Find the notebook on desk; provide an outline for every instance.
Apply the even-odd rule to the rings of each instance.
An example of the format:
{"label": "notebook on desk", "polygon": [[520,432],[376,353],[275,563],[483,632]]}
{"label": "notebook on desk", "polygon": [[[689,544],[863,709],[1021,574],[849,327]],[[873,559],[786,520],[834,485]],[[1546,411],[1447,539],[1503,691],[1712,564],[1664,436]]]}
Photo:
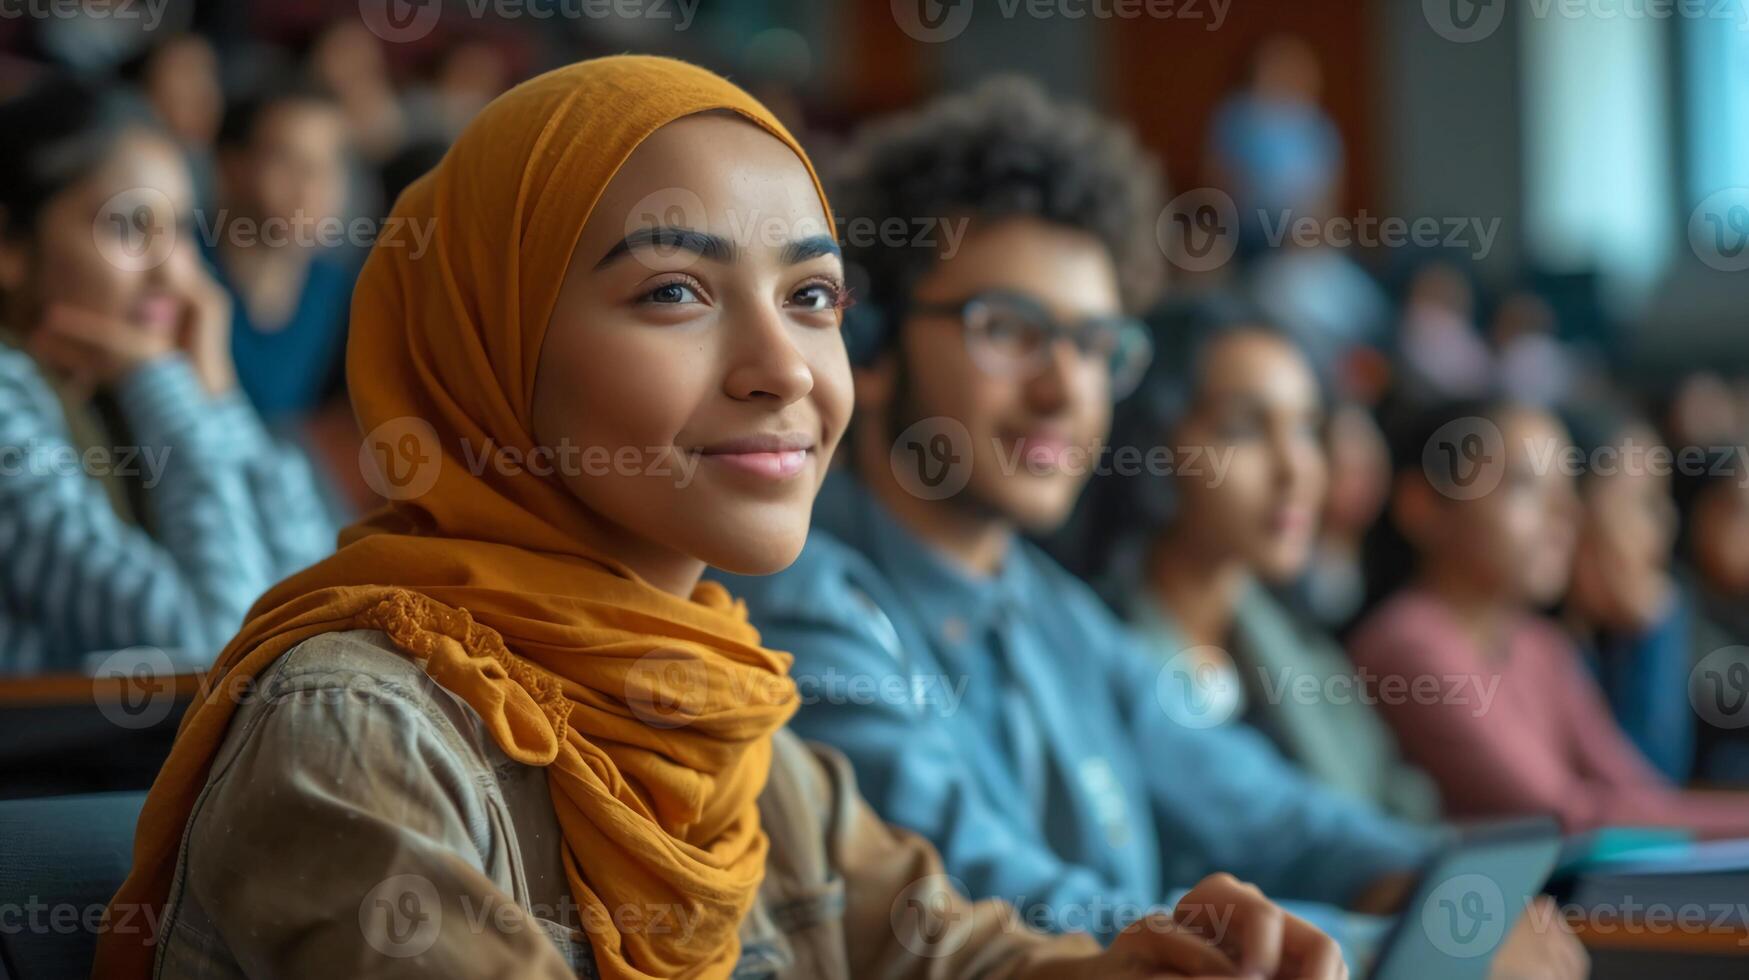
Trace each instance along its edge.
{"label": "notebook on desk", "polygon": [[1652,916],[1697,930],[1749,929],[1749,839],[1703,842],[1680,842],[1643,848],[1591,864],[1575,874],[1567,892],[1571,904],[1625,921]]}

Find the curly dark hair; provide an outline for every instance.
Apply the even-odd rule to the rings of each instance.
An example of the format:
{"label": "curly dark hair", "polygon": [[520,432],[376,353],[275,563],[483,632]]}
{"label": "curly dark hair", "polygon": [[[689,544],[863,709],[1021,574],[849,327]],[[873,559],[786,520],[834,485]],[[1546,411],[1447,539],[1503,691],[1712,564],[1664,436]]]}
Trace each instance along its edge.
{"label": "curly dark hair", "polygon": [[[904,113],[866,125],[856,135],[834,172],[831,194],[841,227],[881,228],[884,223],[1031,216],[1093,234],[1109,248],[1117,268],[1125,306],[1134,313],[1146,308],[1161,288],[1165,264],[1153,234],[1160,207],[1161,180],[1157,163],[1139,147],[1130,131],[1082,106],[1052,99],[1036,83],[1018,76],[1002,76]],[[912,289],[938,258],[936,248],[895,247],[846,234],[845,257],[856,287],[891,323],[899,320]]]}

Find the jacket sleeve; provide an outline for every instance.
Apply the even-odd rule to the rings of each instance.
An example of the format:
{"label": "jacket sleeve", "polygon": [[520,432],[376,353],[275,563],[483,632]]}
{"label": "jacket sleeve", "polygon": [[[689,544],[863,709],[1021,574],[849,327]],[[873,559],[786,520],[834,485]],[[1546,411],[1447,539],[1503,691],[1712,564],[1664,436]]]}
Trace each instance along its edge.
{"label": "jacket sleeve", "polygon": [[830,748],[789,743],[812,756],[807,762],[817,811],[826,815],[827,862],[845,883],[845,943],[851,975],[872,980],[943,980],[950,978],[1010,979],[1045,961],[1095,956],[1100,945],[1087,934],[1052,936],[1025,927],[1012,907],[998,900],[970,901],[957,880],[946,871],[936,850],[921,835],[885,824],[859,794],[848,760]]}
{"label": "jacket sleeve", "polygon": [[240,395],[209,400],[184,359],[174,355],[134,371],[117,389],[117,399],[137,444],[114,457],[115,464],[136,467],[152,535],[121,520],[67,436],[59,404],[35,375],[33,361],[14,353],[0,367],[0,451],[8,456],[0,478],[0,539],[11,559],[0,573],[6,612],[0,619],[0,673],[22,673],[77,669],[84,653],[141,645],[186,651],[201,657],[217,653],[257,597],[283,575],[317,556],[332,543],[325,516],[313,521],[306,511],[318,496],[306,466],[271,462],[277,448]]}
{"label": "jacket sleeve", "polygon": [[[238,716],[189,825],[182,887],[172,893],[171,932],[159,974],[167,980],[205,976],[200,949],[215,946],[251,978],[322,976],[392,978],[512,976],[571,980],[575,975],[543,930],[486,872],[489,862],[507,859],[491,853],[490,823],[506,818],[477,787],[479,779],[420,706],[393,684],[360,672],[335,671],[279,689],[269,685],[259,710]],[[216,935],[177,936],[177,918],[195,901]]]}

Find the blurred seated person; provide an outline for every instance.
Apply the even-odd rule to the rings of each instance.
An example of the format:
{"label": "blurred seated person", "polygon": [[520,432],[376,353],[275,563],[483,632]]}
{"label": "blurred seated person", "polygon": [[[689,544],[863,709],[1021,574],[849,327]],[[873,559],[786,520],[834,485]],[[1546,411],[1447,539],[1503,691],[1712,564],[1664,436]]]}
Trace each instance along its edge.
{"label": "blurred seated person", "polygon": [[51,74],[0,107],[0,130],[8,135],[0,157],[0,297],[6,341],[0,351],[0,533],[8,557],[0,573],[0,673],[78,670],[85,654],[144,644],[211,658],[257,598],[273,582],[331,550],[334,536],[317,504],[312,476],[301,454],[275,443],[238,388],[229,355],[230,307],[201,264],[193,234],[191,177],[174,143],[130,99]]}
{"label": "blurred seated person", "polygon": [[1210,170],[1217,185],[1231,193],[1240,215],[1242,240],[1250,251],[1267,245],[1267,234],[1286,218],[1323,217],[1332,212],[1343,165],[1341,134],[1319,104],[1323,75],[1315,51],[1302,38],[1277,34],[1265,39],[1252,51],[1241,87],[1216,109],[1209,134]]}
{"label": "blurred seated person", "polygon": [[1296,586],[1297,601],[1311,619],[1336,636],[1342,634],[1362,610],[1368,593],[1364,555],[1365,537],[1383,514],[1392,476],[1388,445],[1376,419],[1364,406],[1350,402],[1333,405],[1323,438],[1330,482],[1318,525],[1318,536],[1303,575]]}
{"label": "blurred seated person", "polygon": [[294,423],[312,414],[339,392],[348,313],[356,272],[345,239],[349,226],[341,218],[346,176],[346,130],[339,108],[323,91],[301,82],[276,84],[227,108],[219,136],[220,209],[200,227],[215,276],[231,295],[234,309],[231,345],[240,384],[260,414],[271,425]]}
{"label": "blurred seated person", "polygon": [[1749,658],[1749,452],[1741,442],[1712,448],[1694,468],[1684,473],[1679,482],[1681,525],[1678,549],[1687,569],[1696,611],[1696,649],[1701,657],[1690,697],[1702,720],[1697,749],[1697,779],[1735,784],[1749,782],[1749,687],[1749,666],[1739,666]]}
{"label": "blurred seated person", "polygon": [[[1149,360],[1146,327],[1132,317],[1158,287],[1160,257],[1151,235],[1157,171],[1122,128],[1006,77],[864,129],[849,152],[836,192],[844,219],[878,225],[906,215],[974,215],[956,248],[892,248],[846,238],[846,259],[867,277],[861,308],[879,308],[851,327],[857,413],[847,437],[847,467],[828,477],[814,510],[814,526],[796,563],[773,576],[725,576],[769,645],[791,652],[805,697],[791,727],[850,756],[862,791],[885,819],[923,834],[941,850],[946,870],[977,896],[1005,896],[1051,930],[1086,929],[1106,937],[1216,867],[1253,881],[1335,936],[1358,961],[1381,939],[1381,920],[1344,911],[1391,912],[1438,836],[1314,782],[1285,761],[1265,737],[1242,725],[1191,728],[1167,711],[1157,691],[1162,665],[1089,588],[1021,535],[1053,533],[1071,514],[1119,400]],[[1574,943],[1558,929],[1537,935],[1538,948]]]}
{"label": "blurred seated person", "polygon": [[[1572,408],[1563,413],[1580,451],[1594,464],[1585,468],[1578,483],[1583,510],[1573,581],[1564,606],[1565,619],[1586,652],[1620,725],[1651,763],[1673,782],[1740,782],[1749,772],[1732,770],[1730,756],[1743,750],[1699,715],[1690,695],[1695,671],[1706,655],[1729,644],[1723,629],[1698,608],[1693,585],[1672,568],[1678,516],[1668,470],[1655,463],[1657,455],[1669,452],[1649,423],[1613,405],[1595,404]],[[1704,754],[1699,743],[1708,728]]]}
{"label": "blurred seated person", "polygon": [[1398,357],[1404,378],[1398,392],[1420,406],[1454,399],[1481,397],[1493,387],[1494,357],[1475,322],[1477,299],[1474,285],[1464,271],[1449,261],[1437,259],[1422,264],[1410,274],[1402,303],[1396,340]]}
{"label": "blurred seated person", "polygon": [[442,48],[430,62],[424,80],[408,93],[405,102],[409,146],[420,141],[451,143],[481,109],[510,85],[511,67],[503,51],[491,40],[462,38]]}
{"label": "blurred seated person", "polygon": [[1699,370],[1684,375],[1666,395],[1660,416],[1662,428],[1671,446],[1726,447],[1742,442],[1749,427],[1749,412],[1745,412],[1730,381],[1715,370]]}
{"label": "blurred seated person", "polygon": [[1571,444],[1561,422],[1542,410],[1503,401],[1452,402],[1424,412],[1398,443],[1390,524],[1381,525],[1372,544],[1374,583],[1404,583],[1363,619],[1351,638],[1352,659],[1371,676],[1376,698],[1411,760],[1435,777],[1450,815],[1477,818],[1551,813],[1574,834],[1608,825],[1671,826],[1710,836],[1749,836],[1749,795],[1684,793],[1653,767],[1618,726],[1570,637],[1541,612],[1567,591],[1579,534],[1579,508],[1570,471],[1561,463]]}
{"label": "blurred seated person", "polygon": [[1570,400],[1584,379],[1574,351],[1560,338],[1555,311],[1545,298],[1530,289],[1517,289],[1508,293],[1495,308],[1489,324],[1488,339],[1493,349],[1502,390],[1515,401],[1529,405],[1553,407]]}
{"label": "blurred seated person", "polygon": [[321,87],[334,94],[341,108],[351,146],[367,163],[378,165],[394,156],[408,137],[408,116],[393,82],[381,40],[359,17],[333,19],[305,41],[299,52],[302,67]]}
{"label": "blurred seated person", "polygon": [[[1159,350],[1137,392],[1118,406],[1108,451],[1113,462],[1093,479],[1065,544],[1081,556],[1069,566],[1101,589],[1170,671],[1158,687],[1167,707],[1193,728],[1239,719],[1265,733],[1285,756],[1320,782],[1403,818],[1424,823],[1438,819],[1438,797],[1429,778],[1404,762],[1389,729],[1365,701],[1345,652],[1326,636],[1298,621],[1268,590],[1294,581],[1307,567],[1330,482],[1323,446],[1323,401],[1309,361],[1288,336],[1257,317],[1238,311],[1160,317],[1153,324]],[[1121,466],[1124,457],[1145,462],[1161,447],[1169,464]]]}
{"label": "blurred seated person", "polygon": [[121,77],[137,86],[150,107],[187,156],[193,174],[197,206],[208,210],[214,199],[216,181],[212,154],[224,106],[217,54],[206,37],[195,33],[181,33],[156,41],[120,67]]}

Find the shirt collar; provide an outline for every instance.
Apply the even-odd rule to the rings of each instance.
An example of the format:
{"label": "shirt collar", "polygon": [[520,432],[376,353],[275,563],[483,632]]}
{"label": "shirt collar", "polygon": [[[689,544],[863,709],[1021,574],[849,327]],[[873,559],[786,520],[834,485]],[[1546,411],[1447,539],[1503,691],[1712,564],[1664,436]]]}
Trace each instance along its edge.
{"label": "shirt collar", "polygon": [[933,640],[953,649],[978,639],[1005,614],[1026,609],[1034,580],[1026,544],[1017,534],[996,575],[985,577],[966,571],[902,523],[848,471],[834,471],[823,486],[815,513],[815,524],[852,546],[877,567],[889,587],[903,600]]}

